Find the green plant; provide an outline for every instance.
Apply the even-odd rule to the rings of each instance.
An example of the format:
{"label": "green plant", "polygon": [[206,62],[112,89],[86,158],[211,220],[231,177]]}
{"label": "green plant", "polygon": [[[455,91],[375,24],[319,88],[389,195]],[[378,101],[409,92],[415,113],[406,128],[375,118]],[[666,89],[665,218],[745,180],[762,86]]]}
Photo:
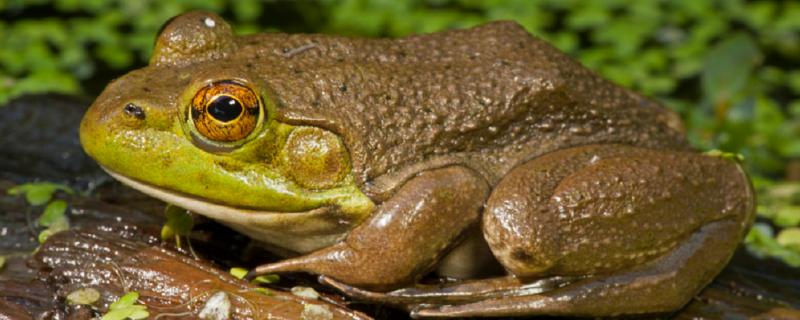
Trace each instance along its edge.
{"label": "green plant", "polygon": [[146,319],[149,315],[146,305],[137,304],[139,297],[139,293],[135,291],[131,292],[128,292],[122,296],[116,301],[110,305],[107,313],[102,316],[101,320],[122,320],[129,319],[133,320]]}
{"label": "green plant", "polygon": [[38,220],[38,226],[46,228],[39,233],[38,238],[39,243],[44,243],[49,236],[58,232],[69,229],[69,220],[66,214],[67,204],[64,200],[51,200],[57,191],[61,191],[68,194],[74,194],[73,190],[65,185],[47,182],[39,182],[37,183],[27,183],[13,187],[7,190],[8,195],[18,196],[24,195],[28,203],[32,206],[38,206],[47,204]]}

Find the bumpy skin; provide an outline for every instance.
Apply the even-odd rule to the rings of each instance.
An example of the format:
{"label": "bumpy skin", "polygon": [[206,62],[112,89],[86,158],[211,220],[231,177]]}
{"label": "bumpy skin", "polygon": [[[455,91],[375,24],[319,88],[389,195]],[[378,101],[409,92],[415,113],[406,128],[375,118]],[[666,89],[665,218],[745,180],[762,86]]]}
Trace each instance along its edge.
{"label": "bumpy skin", "polygon": [[[224,222],[284,254],[307,254],[257,268],[255,273],[304,271],[323,275],[321,280],[355,297],[406,307],[418,316],[569,314],[595,316],[669,311],[681,307],[722,269],[753,219],[753,191],[741,167],[729,160],[690,152],[678,116],[658,104],[603,79],[512,23],[498,22],[475,28],[389,40],[317,35],[263,34],[236,38],[223,20],[211,13],[191,12],[172,19],[160,33],[150,65],[112,82],[87,113],[80,130],[83,147],[115,177],[147,193]],[[253,132],[232,143],[213,143],[199,136],[188,113],[195,93],[225,80],[257,93],[262,109],[248,120],[259,123]],[[440,273],[470,278],[500,263],[508,276],[432,288],[413,284],[436,267]]]}

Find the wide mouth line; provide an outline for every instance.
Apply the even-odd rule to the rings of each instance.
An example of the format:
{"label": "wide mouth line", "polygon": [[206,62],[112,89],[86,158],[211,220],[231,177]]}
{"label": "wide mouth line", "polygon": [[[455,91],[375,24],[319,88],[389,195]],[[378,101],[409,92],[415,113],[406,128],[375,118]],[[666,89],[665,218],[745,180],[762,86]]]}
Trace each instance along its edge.
{"label": "wide mouth line", "polygon": [[[128,177],[117,172],[102,165],[98,166],[115,179],[130,187],[160,200],[178,205],[178,203],[189,204],[194,207],[205,206],[212,208],[221,209],[226,212],[234,211],[249,214],[278,214],[282,215],[301,214],[314,214],[327,212],[330,208],[326,206],[311,209],[304,211],[271,211],[258,208],[233,206],[229,204],[217,202],[202,198],[182,192],[168,189],[145,182],[134,178]],[[192,208],[184,208],[194,211],[203,212],[199,210],[192,210]],[[168,198],[175,201],[171,201],[164,198]]]}

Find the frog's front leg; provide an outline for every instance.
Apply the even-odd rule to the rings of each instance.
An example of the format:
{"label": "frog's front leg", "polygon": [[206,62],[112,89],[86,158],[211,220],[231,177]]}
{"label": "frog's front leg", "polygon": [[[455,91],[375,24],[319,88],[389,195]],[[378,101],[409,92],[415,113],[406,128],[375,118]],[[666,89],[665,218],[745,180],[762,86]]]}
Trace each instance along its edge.
{"label": "frog's front leg", "polygon": [[341,242],[303,256],[257,267],[253,274],[261,274],[281,272],[306,272],[325,275],[354,286],[376,290],[387,290],[410,284],[432,269],[443,253],[458,241],[465,229],[480,222],[480,211],[488,196],[489,188],[485,180],[472,170],[457,166],[450,166],[421,173],[404,184],[390,199],[379,205],[377,211],[355,229]]}
{"label": "frog's front leg", "polygon": [[580,279],[557,289],[530,294],[516,289],[501,290],[476,298],[475,302],[455,305],[421,306],[414,315],[459,317],[470,316],[554,315],[603,316],[674,311],[686,303],[722,269],[743,237],[754,216],[754,194],[748,179],[739,166],[730,160],[694,153],[652,150],[618,145],[592,145],[558,151],[532,160],[511,171],[497,186],[488,200],[483,222],[485,236],[495,255],[511,274],[524,281],[555,276],[580,277]]}

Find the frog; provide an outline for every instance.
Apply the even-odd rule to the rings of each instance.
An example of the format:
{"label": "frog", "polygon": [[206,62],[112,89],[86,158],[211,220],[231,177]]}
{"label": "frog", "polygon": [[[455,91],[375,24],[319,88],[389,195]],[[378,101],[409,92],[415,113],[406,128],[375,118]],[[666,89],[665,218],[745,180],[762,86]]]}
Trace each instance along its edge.
{"label": "frog", "polygon": [[169,20],[159,32],[149,64],[111,81],[86,112],[80,127],[80,140],[87,153],[114,178],[146,194],[220,222],[253,239],[282,258],[256,267],[249,275],[307,273],[352,299],[403,308],[413,317],[522,316],[546,315],[603,316],[672,312],[681,308],[723,269],[754,220],[754,190],[742,164],[729,158],[692,149],[679,115],[653,100],[604,78],[513,22],[500,21],[469,28],[395,38],[366,38],[319,34],[264,33],[238,36],[224,19],[212,12],[192,11]]}

